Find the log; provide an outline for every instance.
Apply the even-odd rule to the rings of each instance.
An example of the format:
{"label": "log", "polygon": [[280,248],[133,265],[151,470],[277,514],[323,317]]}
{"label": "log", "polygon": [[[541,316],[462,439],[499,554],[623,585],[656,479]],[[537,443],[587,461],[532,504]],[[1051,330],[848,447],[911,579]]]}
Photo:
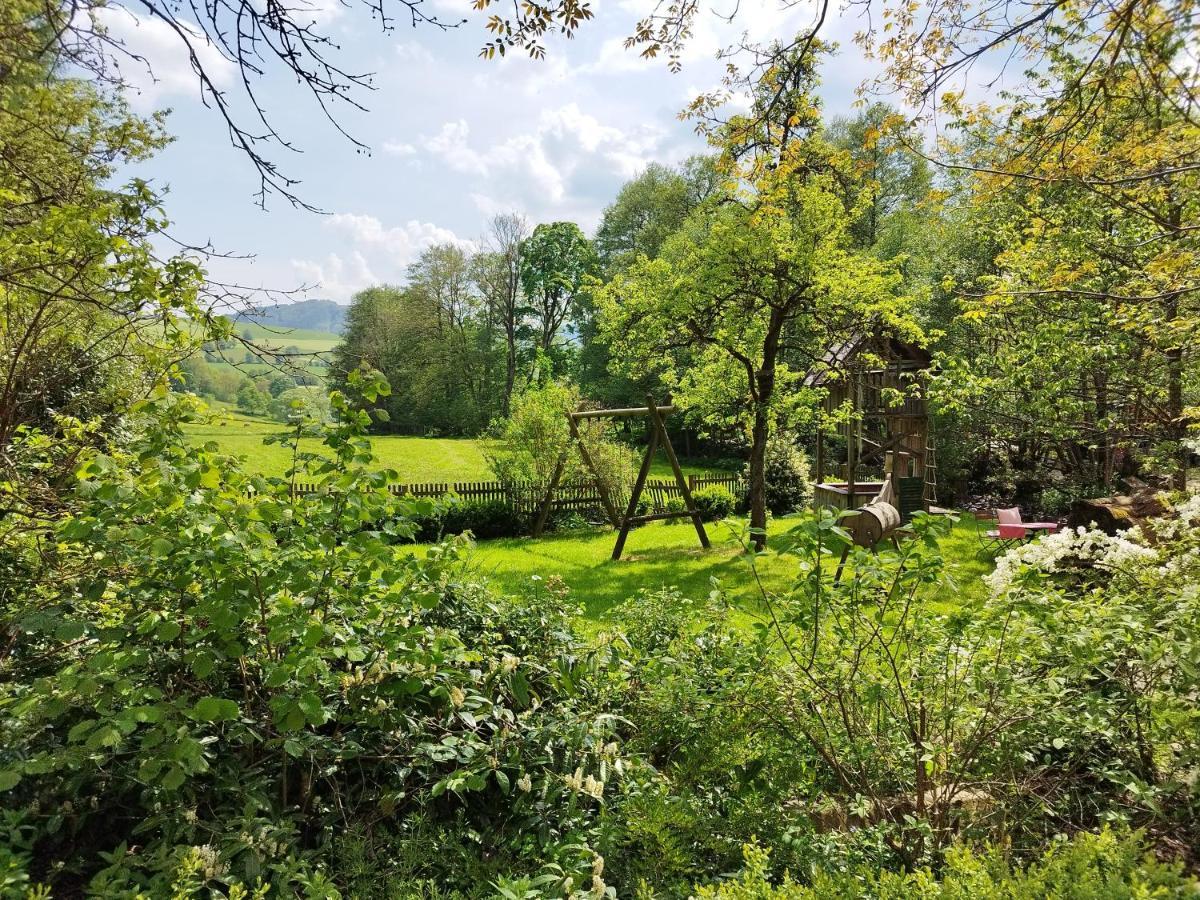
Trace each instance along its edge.
{"label": "log", "polygon": [[1133,494],[1089,499],[1078,499],[1073,502],[1067,520],[1067,526],[1073,528],[1094,526],[1110,536],[1129,529],[1150,519],[1170,514],[1173,509],[1159,497],[1156,490],[1149,488]]}

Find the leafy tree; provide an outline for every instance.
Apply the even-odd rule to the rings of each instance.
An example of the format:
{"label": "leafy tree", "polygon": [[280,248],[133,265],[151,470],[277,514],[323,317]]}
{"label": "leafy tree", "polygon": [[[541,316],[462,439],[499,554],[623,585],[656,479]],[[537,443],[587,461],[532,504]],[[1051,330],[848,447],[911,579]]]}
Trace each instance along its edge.
{"label": "leafy tree", "polygon": [[1188,409],[1200,396],[1195,357],[1200,327],[1197,220],[1195,160],[1200,160],[1200,127],[1184,111],[1194,100],[1185,40],[1160,4],[1150,3],[1130,12],[1129,29],[1101,71],[1092,68],[1092,54],[1105,42],[1099,35],[1077,48],[1057,50],[1029,96],[1016,97],[1000,122],[986,109],[961,108],[962,127],[975,137],[976,150],[963,160],[975,173],[968,190],[977,223],[994,234],[1000,247],[991,269],[957,285],[965,340],[989,353],[948,353],[943,402],[968,417],[982,433],[1013,442],[1029,467],[1046,458],[1069,473],[1084,472],[1092,483],[1111,484],[1131,454],[1139,454],[1151,470],[1170,472],[1178,489],[1186,483]]}
{"label": "leafy tree", "polygon": [[[668,238],[681,228],[688,215],[701,203],[717,191],[720,179],[712,156],[694,156],[677,169],[654,164],[623,186],[612,204],[606,208],[596,234],[595,242],[601,271],[606,278],[630,266],[641,255],[655,259]],[[594,302],[586,295],[580,305],[578,329],[580,348],[573,370],[582,390],[588,397],[605,405],[628,406],[642,404],[647,393],[663,395],[665,388],[654,376],[631,379],[612,363],[610,349],[600,333]]]}
{"label": "leafy tree", "polygon": [[268,410],[268,397],[263,394],[251,379],[245,379],[237,390],[236,401],[239,409],[251,415],[265,415]]}
{"label": "leafy tree", "polygon": [[918,206],[927,196],[932,186],[932,174],[929,164],[918,153],[921,147],[921,136],[898,111],[887,105],[876,101],[850,119],[836,118],[829,124],[828,137],[831,143],[849,153],[854,179],[847,184],[847,200],[854,216],[850,229],[853,241],[859,248],[876,249],[882,258],[891,258],[905,251],[921,250],[922,223]]}
{"label": "leafy tree", "polygon": [[595,262],[594,250],[578,226],[569,221],[537,225],[530,237],[521,244],[520,275],[521,283],[528,305],[528,311],[536,323],[539,334],[538,346],[543,353],[549,354],[556,338],[566,321],[576,310],[586,277],[592,272]]}
{"label": "leafy tree", "polygon": [[486,304],[491,322],[503,333],[505,348],[504,392],[500,412],[503,417],[509,414],[511,398],[515,387],[520,339],[524,330],[521,288],[521,245],[529,235],[528,223],[518,213],[496,215],[490,222],[484,250],[476,255],[473,261],[473,276]]}
{"label": "leafy tree", "polygon": [[[742,186],[727,202],[702,205],[655,260],[641,259],[600,292],[601,326],[618,362],[635,374],[658,371],[693,415],[709,423],[735,421],[747,429],[750,440],[749,466],[751,525],[761,546],[766,528],[765,453],[773,422],[815,406],[816,396],[803,377],[823,365],[828,348],[859,330],[870,328],[910,328],[903,303],[893,296],[899,277],[885,264],[851,249],[848,218],[839,193],[834,153],[818,134],[819,116],[810,96],[802,90],[795,99],[797,116],[809,115],[808,133],[776,146],[772,155],[740,168]],[[730,129],[730,139],[741,140],[738,129]]]}
{"label": "leafy tree", "polygon": [[714,192],[716,178],[712,177],[713,161],[711,157],[692,157],[678,170],[654,163],[621,188],[616,199],[604,211],[594,240],[599,264],[603,272],[611,274],[629,265],[639,254],[654,258],[667,239],[680,228],[690,212]]}
{"label": "leafy tree", "polygon": [[321,386],[294,386],[281,393],[269,402],[269,410],[272,417],[281,422],[290,423],[298,420],[309,422],[323,423],[331,420],[332,414],[327,391]]}
{"label": "leafy tree", "polygon": [[54,413],[112,421],[155,384],[174,362],[191,354],[194,338],[180,315],[203,321],[201,269],[184,254],[161,262],[154,245],[166,224],[155,192],[141,179],[118,185],[114,180],[129,166],[147,158],[167,142],[159,120],[135,117],[116,93],[82,79],[60,77],[51,24],[38,16],[46,4],[13,0],[0,11],[0,144],[4,148],[0,177],[0,358],[0,452],[24,424],[51,427]]}
{"label": "leafy tree", "polygon": [[[497,479],[508,485],[548,485],[561,458],[565,460],[563,479],[568,482],[590,482],[598,476],[584,464],[569,431],[567,414],[581,407],[578,389],[562,383],[550,382],[540,386],[532,386],[514,398],[512,413],[508,418],[498,423],[485,451],[490,468]],[[591,419],[578,422],[579,432],[600,479],[615,498],[628,493],[636,474],[636,463],[632,450],[609,437],[611,423],[601,419]]]}

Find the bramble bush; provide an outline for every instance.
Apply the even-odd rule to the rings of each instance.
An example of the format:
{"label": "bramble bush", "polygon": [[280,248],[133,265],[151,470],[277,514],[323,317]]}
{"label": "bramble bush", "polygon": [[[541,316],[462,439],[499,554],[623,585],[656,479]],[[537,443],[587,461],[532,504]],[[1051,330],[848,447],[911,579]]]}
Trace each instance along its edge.
{"label": "bramble bush", "polygon": [[[188,447],[180,427],[190,416],[189,400],[164,396],[136,410],[144,428],[126,449],[81,453],[76,488],[60,518],[51,522],[5,520],[5,559],[19,558],[28,578],[5,591],[0,649],[0,771],[7,866],[59,891],[108,895],[197,896],[259,891],[332,897],[340,894],[327,873],[331,840],[350,824],[370,831],[419,815],[476,837],[462,843],[498,871],[555,861],[588,873],[593,854],[582,851],[623,768],[608,719],[594,712],[593,685],[610,660],[576,643],[561,607],[505,601],[460,578],[461,539],[434,546],[422,561],[394,545],[419,509],[387,492],[396,473],[372,469],[364,415],[335,392],[336,423],[321,429],[326,457],[293,450],[297,465],[319,489],[302,497],[288,490],[288,481],[248,475],[213,446]],[[430,856],[425,874],[453,884],[455,860]],[[369,379],[354,379],[368,401],[387,386]]]}

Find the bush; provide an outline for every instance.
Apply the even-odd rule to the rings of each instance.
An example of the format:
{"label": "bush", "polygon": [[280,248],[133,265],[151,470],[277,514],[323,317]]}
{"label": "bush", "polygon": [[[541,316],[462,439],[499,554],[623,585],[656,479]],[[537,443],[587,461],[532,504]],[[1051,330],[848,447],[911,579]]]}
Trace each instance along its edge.
{"label": "bush", "polygon": [[732,493],[722,485],[713,485],[697,490],[693,495],[693,499],[701,515],[702,521],[707,522],[719,521],[734,514],[736,501]]}
{"label": "bush", "polygon": [[[582,463],[580,452],[570,436],[567,414],[579,407],[580,401],[576,387],[553,383],[532,388],[513,398],[510,418],[493,425],[493,439],[485,449],[485,455],[495,478],[506,484],[532,483],[543,485],[549,482],[560,458],[566,458],[561,482],[591,481],[598,476]],[[636,456],[631,449],[611,438],[612,421],[600,419],[587,419],[578,422],[579,433],[602,481],[614,497],[628,496],[637,472]]]}
{"label": "bush", "polygon": [[[76,490],[58,521],[38,528],[2,521],[3,546],[30,575],[3,606],[4,677],[0,682],[1,863],[19,874],[25,858],[56,893],[102,896],[235,896],[234,886],[262,885],[278,896],[337,897],[326,876],[330,839],[349,823],[410,822],[424,815],[454,829],[462,851],[489,865],[539,865],[566,843],[581,844],[621,779],[612,723],[589,705],[598,666],[594,653],[574,639],[561,603],[504,600],[464,577],[460,540],[434,546],[420,560],[389,539],[413,534],[407,502],[387,492],[388,475],[375,470],[363,432],[368,420],[338,396],[339,423],[324,430],[326,461],[307,460],[319,491],[295,498],[284,480],[251,475],[210,446],[190,446],[183,429],[185,401],[141,409],[153,419],[127,452],[87,453],[80,458]],[[426,872],[451,884],[464,870],[443,856],[429,856]],[[51,558],[37,550],[46,541],[57,550]]]}
{"label": "bush", "polygon": [[497,499],[485,500],[451,500],[445,507],[441,525],[443,535],[456,535],[469,531],[477,540],[522,536],[528,533],[529,527],[528,517],[516,510],[506,501]]}
{"label": "bush", "polygon": [[1054,846],[1025,868],[1015,867],[997,848],[978,852],[960,848],[949,852],[944,871],[936,875],[927,870],[904,874],[858,870],[839,874],[817,873],[811,886],[802,886],[788,878],[776,887],[767,878],[768,852],[752,846],[745,849],[746,869],[739,878],[717,886],[699,886],[694,894],[700,900],[856,900],[865,896],[901,900],[1043,900],[1050,897],[1065,900],[1122,900],[1145,897],[1166,898],[1195,898],[1200,892],[1200,883],[1184,874],[1181,864],[1159,862],[1145,849],[1138,835],[1119,835],[1107,830],[1097,834],[1083,833]]}
{"label": "bush", "polygon": [[[776,433],[769,438],[766,449],[765,472],[766,505],[771,514],[778,516],[787,514],[804,508],[810,504],[813,496],[809,473],[810,469],[806,454],[787,435]],[[748,509],[748,498],[743,498],[743,503]],[[748,465],[744,473],[748,480],[749,472]]]}

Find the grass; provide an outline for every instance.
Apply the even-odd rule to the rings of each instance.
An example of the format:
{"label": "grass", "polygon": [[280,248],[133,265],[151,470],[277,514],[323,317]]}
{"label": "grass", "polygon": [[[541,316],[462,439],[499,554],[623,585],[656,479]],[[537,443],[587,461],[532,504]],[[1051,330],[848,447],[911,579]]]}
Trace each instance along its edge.
{"label": "grass", "polygon": [[[751,569],[739,541],[745,520],[706,525],[713,547],[703,551],[691,524],[649,524],[630,533],[622,560],[610,560],[616,533],[608,530],[552,535],[540,539],[524,538],[483,541],[472,550],[470,566],[503,592],[525,592],[538,587],[535,579],[555,575],[565,582],[587,619],[601,623],[619,611],[622,604],[643,589],[677,588],[688,597],[700,599],[708,595],[716,579],[734,606],[755,605],[758,595]],[[980,559],[974,520],[960,520],[942,544],[954,585],[944,589],[946,605],[954,607],[968,606],[983,599],[985,587],[980,578],[992,570],[990,559]],[[778,553],[768,553],[757,558],[758,573],[768,591],[785,591],[796,574],[796,558]],[[800,521],[794,517],[774,521],[768,548],[777,551],[787,547]]]}
{"label": "grass", "polygon": [[[403,483],[486,481],[493,477],[484,458],[482,442],[467,438],[432,438],[397,436],[375,436],[371,442],[381,467],[396,469]],[[281,432],[285,427],[277,423],[244,415],[231,408],[209,402],[221,412],[211,423],[189,426],[189,438],[196,443],[215,441],[224,452],[246,457],[246,470],[269,475],[284,475],[291,462],[291,448],[280,444],[263,445],[264,436]],[[653,477],[670,477],[670,468],[661,453],[652,470]],[[685,474],[705,474],[713,470],[700,466],[692,466],[681,460]],[[302,447],[306,450],[320,450],[317,440],[303,440]]]}

